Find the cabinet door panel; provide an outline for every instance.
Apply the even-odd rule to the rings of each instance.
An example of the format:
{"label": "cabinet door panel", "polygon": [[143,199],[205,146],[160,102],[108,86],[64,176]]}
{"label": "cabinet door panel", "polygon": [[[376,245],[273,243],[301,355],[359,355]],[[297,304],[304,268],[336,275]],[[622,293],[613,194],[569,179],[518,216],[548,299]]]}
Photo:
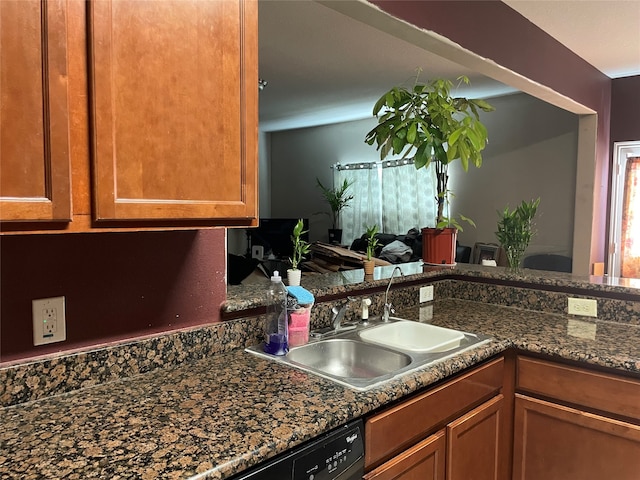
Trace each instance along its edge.
{"label": "cabinet door panel", "polygon": [[257,215],[257,9],[254,0],[220,1],[183,0],[152,2],[122,0],[91,2],[89,10],[93,138],[95,220],[131,220],[251,218]]}
{"label": "cabinet door panel", "polygon": [[0,96],[0,221],[69,221],[71,217],[71,205],[67,60],[67,5],[65,0],[25,0],[19,1],[0,2]]}
{"label": "cabinet door panel", "polygon": [[640,426],[631,424],[517,394],[515,408],[514,479],[529,480],[565,480],[569,479],[590,480],[612,479],[621,480],[638,480],[640,472]]}
{"label": "cabinet door panel", "polygon": [[444,480],[445,476],[445,431],[442,430],[415,445],[387,462],[366,475],[363,480]]}
{"label": "cabinet door panel", "polygon": [[502,386],[504,371],[504,358],[499,358],[477,368],[434,389],[419,395],[386,410],[368,419],[365,425],[366,450],[365,455],[365,467],[370,468],[383,462],[445,423],[455,418],[470,407],[494,396]]}
{"label": "cabinet door panel", "polygon": [[502,418],[503,395],[499,395],[473,410],[447,426],[447,480],[496,480],[500,478],[501,462],[508,461],[501,453],[503,449],[503,442],[500,435]]}

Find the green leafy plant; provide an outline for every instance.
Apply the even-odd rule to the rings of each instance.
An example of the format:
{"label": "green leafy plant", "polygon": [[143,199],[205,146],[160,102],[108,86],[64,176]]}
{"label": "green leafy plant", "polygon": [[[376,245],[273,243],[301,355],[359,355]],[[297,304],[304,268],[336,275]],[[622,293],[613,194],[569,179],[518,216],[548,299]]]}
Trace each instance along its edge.
{"label": "green leafy plant", "polygon": [[531,240],[536,232],[533,220],[536,214],[540,202],[540,198],[528,202],[524,201],[511,211],[508,205],[502,212],[498,211],[499,219],[497,225],[496,237],[505,250],[510,267],[514,270],[518,269],[523,256]]}
{"label": "green leafy plant", "polygon": [[378,232],[378,226],[374,224],[373,226],[369,227],[365,226],[366,230],[366,236],[367,246],[366,253],[368,262],[373,258],[375,253],[375,249],[379,243],[377,238],[375,237]]}
{"label": "green leafy plant", "polygon": [[[370,145],[375,144],[382,160],[390,153],[406,157],[413,153],[414,166],[418,169],[434,164],[437,182],[437,215],[435,221],[436,228],[444,228],[452,225],[461,230],[459,222],[444,215],[444,208],[451,193],[448,189],[448,166],[458,158],[466,172],[470,163],[479,168],[482,164],[482,151],[485,147],[488,139],[486,128],[480,120],[480,111],[490,112],[495,108],[483,100],[451,96],[452,81],[444,79],[435,79],[427,83],[418,83],[419,70],[413,87],[396,86],[384,94],[375,104],[372,114],[378,118],[378,125],[368,132],[364,141]],[[458,78],[460,83],[469,84],[468,78],[464,76]],[[474,225],[467,217],[459,215],[460,219]]]}
{"label": "green leafy plant", "polygon": [[292,266],[292,270],[297,270],[299,264],[310,251],[310,244],[300,237],[309,231],[303,230],[304,226],[303,219],[299,219],[294,227],[293,232],[290,238],[291,238],[293,245],[293,253],[289,260]]}
{"label": "green leafy plant", "polygon": [[349,203],[354,197],[346,192],[355,182],[345,179],[341,185],[336,188],[328,188],[323,185],[317,177],[317,185],[321,190],[323,195],[330,206],[332,219],[332,228],[336,230],[340,212],[349,205]]}

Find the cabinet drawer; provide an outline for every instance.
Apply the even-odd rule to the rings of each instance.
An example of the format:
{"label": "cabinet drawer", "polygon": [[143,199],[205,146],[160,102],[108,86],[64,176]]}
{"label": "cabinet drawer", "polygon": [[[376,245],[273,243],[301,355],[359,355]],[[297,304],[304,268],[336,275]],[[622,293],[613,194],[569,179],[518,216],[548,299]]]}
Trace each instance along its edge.
{"label": "cabinet drawer", "polygon": [[518,357],[517,380],[517,389],[598,410],[636,419],[640,419],[640,380],[625,378],[605,373],[590,371],[575,367],[555,364],[541,360],[523,357]]}
{"label": "cabinet drawer", "polygon": [[445,454],[446,448],[445,431],[444,429],[420,442],[377,468],[364,476],[364,480],[396,480],[418,478],[425,480],[444,480],[445,476]]}
{"label": "cabinet drawer", "polygon": [[414,443],[441,425],[451,420],[470,408],[494,395],[502,386],[503,378],[504,360],[500,358],[493,361],[425,393],[421,394],[398,405],[390,408],[368,419],[365,424],[365,467],[369,468],[380,463]]}

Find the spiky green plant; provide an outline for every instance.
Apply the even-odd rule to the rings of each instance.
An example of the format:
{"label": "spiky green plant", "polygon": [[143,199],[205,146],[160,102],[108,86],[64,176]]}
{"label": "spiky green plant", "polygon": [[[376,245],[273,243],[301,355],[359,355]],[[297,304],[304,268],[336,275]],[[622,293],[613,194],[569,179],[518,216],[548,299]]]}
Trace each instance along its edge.
{"label": "spiky green plant", "polygon": [[498,211],[499,220],[497,226],[496,236],[501,245],[505,250],[509,264],[512,270],[518,270],[523,256],[531,240],[536,232],[533,220],[536,214],[540,202],[540,198],[528,202],[524,201],[512,210],[507,206],[502,212]]}
{"label": "spiky green plant", "polygon": [[349,205],[349,202],[354,198],[353,195],[348,195],[347,190],[355,183],[351,180],[344,179],[344,182],[336,188],[328,188],[323,185],[317,177],[317,186],[321,189],[322,193],[330,207],[332,220],[332,228],[336,230],[340,212]]}
{"label": "spiky green plant", "polygon": [[304,227],[303,219],[299,219],[294,228],[291,237],[290,237],[293,244],[293,252],[292,257],[289,258],[293,270],[297,270],[299,264],[310,252],[310,244],[300,237],[309,231],[303,231]]}
{"label": "spiky green plant", "polygon": [[367,246],[366,253],[368,262],[373,258],[375,253],[375,249],[379,243],[377,238],[375,237],[378,232],[378,226],[375,224],[369,227],[365,226],[366,230],[366,236]]}

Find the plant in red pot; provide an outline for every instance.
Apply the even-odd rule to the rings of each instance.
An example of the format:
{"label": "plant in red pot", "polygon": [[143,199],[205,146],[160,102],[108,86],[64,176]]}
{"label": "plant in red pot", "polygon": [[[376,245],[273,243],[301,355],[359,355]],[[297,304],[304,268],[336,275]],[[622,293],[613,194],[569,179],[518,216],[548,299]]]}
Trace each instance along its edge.
{"label": "plant in red pot", "polygon": [[[484,100],[451,96],[452,81],[444,79],[435,79],[425,83],[418,83],[419,72],[412,87],[396,86],[384,94],[374,106],[373,115],[377,117],[378,125],[366,134],[365,142],[371,145],[375,143],[383,161],[390,153],[407,158],[411,153],[416,170],[434,164],[437,188],[437,214],[433,227],[422,228],[423,261],[432,264],[454,264],[455,258],[457,231],[462,229],[460,222],[464,221],[475,226],[472,220],[459,214],[457,218],[448,214],[450,191],[448,187],[448,169],[450,164],[458,159],[466,172],[470,163],[477,167],[482,165],[481,151],[485,148],[488,137],[486,128],[480,120],[480,111],[489,112],[495,109]],[[459,77],[461,83],[469,83],[468,77]]]}

